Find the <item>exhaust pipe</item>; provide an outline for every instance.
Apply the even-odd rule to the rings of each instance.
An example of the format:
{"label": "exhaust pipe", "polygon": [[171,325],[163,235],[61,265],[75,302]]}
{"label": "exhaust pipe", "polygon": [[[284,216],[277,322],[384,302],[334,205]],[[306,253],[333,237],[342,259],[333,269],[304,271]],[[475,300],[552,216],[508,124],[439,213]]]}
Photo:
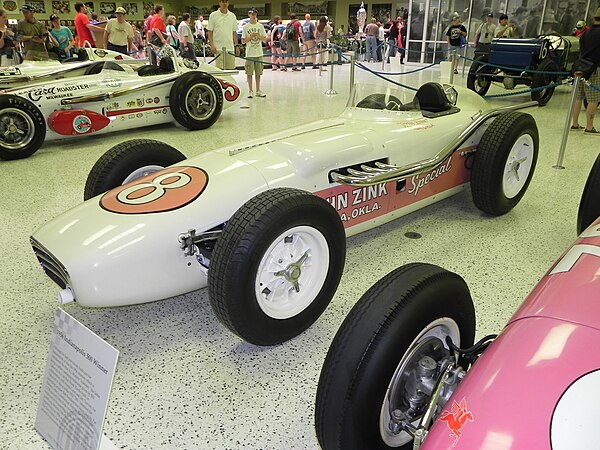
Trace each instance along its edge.
{"label": "exhaust pipe", "polygon": [[57,298],[58,302],[60,305],[64,305],[70,303],[74,301],[74,297],[73,293],[70,288],[65,288],[58,292]]}

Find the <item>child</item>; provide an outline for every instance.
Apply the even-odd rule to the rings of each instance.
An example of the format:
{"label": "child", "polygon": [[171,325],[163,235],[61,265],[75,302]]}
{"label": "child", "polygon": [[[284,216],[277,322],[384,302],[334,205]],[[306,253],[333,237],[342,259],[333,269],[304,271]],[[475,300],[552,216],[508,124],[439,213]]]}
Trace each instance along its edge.
{"label": "child", "polygon": [[255,75],[256,85],[256,97],[267,97],[260,89],[260,78],[263,72],[263,53],[262,44],[266,39],[266,33],[262,24],[257,21],[257,10],[251,9],[248,13],[250,21],[242,30],[242,43],[246,44],[246,56],[245,71],[249,88],[248,98],[254,98],[252,76]]}

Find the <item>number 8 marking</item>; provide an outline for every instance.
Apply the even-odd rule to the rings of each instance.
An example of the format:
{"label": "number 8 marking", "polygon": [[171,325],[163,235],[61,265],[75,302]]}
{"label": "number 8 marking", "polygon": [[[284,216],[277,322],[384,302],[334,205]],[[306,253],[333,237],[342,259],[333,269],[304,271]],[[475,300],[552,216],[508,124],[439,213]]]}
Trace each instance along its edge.
{"label": "number 8 marking", "polygon": [[[167,173],[156,177],[148,183],[137,184],[129,187],[123,190],[117,195],[117,199],[124,204],[135,205],[139,205],[155,201],[162,197],[168,189],[175,189],[183,187],[191,182],[191,177],[184,173]],[[176,177],[179,178],[175,181],[165,184],[162,182]],[[138,196],[133,194],[150,189],[150,191]]]}

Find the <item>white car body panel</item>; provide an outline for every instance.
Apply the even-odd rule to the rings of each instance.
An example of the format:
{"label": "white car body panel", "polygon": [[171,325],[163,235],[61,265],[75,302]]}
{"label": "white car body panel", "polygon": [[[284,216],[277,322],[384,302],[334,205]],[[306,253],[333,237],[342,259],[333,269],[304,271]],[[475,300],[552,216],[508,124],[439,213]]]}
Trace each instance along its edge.
{"label": "white car body panel", "polygon": [[[185,256],[177,238],[192,228],[199,234],[224,223],[248,200],[263,191],[278,187],[292,187],[314,193],[329,201],[342,217],[347,235],[353,235],[414,211],[467,188],[470,174],[465,161],[476,148],[487,123],[483,124],[435,173],[417,175],[402,188],[393,181],[369,188],[357,188],[330,182],[329,171],[365,162],[387,158],[389,164],[404,165],[432,157],[470,124],[474,115],[489,108],[486,102],[473,92],[458,88],[460,113],[429,119],[414,111],[378,111],[349,107],[338,118],[320,121],[239,145],[204,153],[174,166],[202,168],[208,175],[205,189],[194,201],[167,212],[140,214],[121,214],[104,209],[99,203],[111,192],[87,201],[50,222],[34,233],[32,239],[63,265],[69,276],[69,286],[80,304],[93,307],[133,304],[157,300],[184,293],[206,286],[206,273],[193,256]],[[133,184],[154,178],[153,174]],[[437,181],[441,187],[433,188]]]}

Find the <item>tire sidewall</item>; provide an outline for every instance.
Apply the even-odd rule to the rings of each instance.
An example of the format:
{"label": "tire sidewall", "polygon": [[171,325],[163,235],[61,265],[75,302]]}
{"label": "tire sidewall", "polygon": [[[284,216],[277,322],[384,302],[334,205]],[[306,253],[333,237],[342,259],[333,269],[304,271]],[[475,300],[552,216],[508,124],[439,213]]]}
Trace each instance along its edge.
{"label": "tire sidewall", "polygon": [[600,154],[596,159],[588,176],[582,195],[578,211],[577,220],[577,234],[579,235],[593,223],[600,215]]}
{"label": "tire sidewall", "polygon": [[[224,102],[222,90],[219,81],[209,74],[198,71],[191,71],[183,74],[175,81],[170,91],[170,95],[169,100],[172,113],[176,121],[181,125],[189,129],[195,130],[208,128],[214,124],[220,116],[223,108]],[[204,119],[199,120],[191,115],[186,106],[185,99],[190,89],[199,84],[205,84],[208,88],[212,90],[216,103],[214,109],[210,115]]]}
{"label": "tire sidewall", "polygon": [[[557,79],[556,75],[538,73],[534,73],[531,86],[532,89],[546,85],[549,82],[553,82]],[[543,96],[541,91],[532,92],[531,95],[532,100],[539,102],[539,106],[545,106],[553,95],[555,88],[544,89]],[[545,59],[539,65],[536,70],[541,71],[558,72],[558,65],[551,59]]]}
{"label": "tire sidewall", "polygon": [[467,80],[467,87],[471,90],[482,96],[486,95],[488,91],[491,86],[491,78],[486,86],[481,89],[477,90],[476,85],[479,73],[490,73],[494,70],[489,66],[484,65],[481,63],[487,63],[487,57],[484,55],[476,57],[469,70]]}
{"label": "tire sidewall", "polygon": [[9,94],[3,95],[0,99],[0,112],[6,108],[14,108],[18,109],[30,117],[33,123],[34,129],[34,136],[30,143],[18,151],[6,149],[0,144],[0,156],[2,159],[9,160],[21,159],[30,156],[38,150],[44,142],[46,134],[46,122],[43,115],[37,106],[28,100],[18,96]]}

